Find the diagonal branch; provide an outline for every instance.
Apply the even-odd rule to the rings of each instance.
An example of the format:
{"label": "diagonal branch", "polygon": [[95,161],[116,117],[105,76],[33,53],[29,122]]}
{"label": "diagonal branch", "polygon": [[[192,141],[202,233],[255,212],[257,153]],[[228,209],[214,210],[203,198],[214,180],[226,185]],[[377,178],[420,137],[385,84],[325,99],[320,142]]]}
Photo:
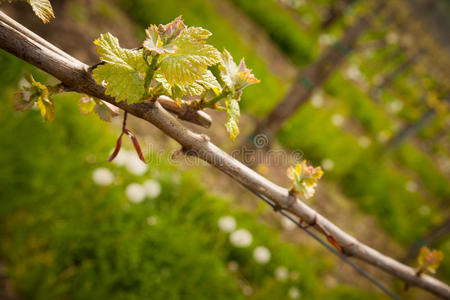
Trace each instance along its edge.
{"label": "diagonal branch", "polygon": [[[307,223],[313,223],[317,217],[321,226],[334,237],[340,245],[354,245],[345,249],[346,254],[366,262],[404,281],[410,286],[417,286],[446,299],[450,299],[450,286],[432,277],[426,275],[416,276],[415,270],[367,246],[335,225],[298,199],[293,202],[288,190],[277,185],[236,160],[209,141],[208,137],[196,133],[186,128],[158,102],[140,103],[129,105],[123,102],[116,103],[113,97],[104,94],[104,88],[96,84],[89,71],[89,67],[81,62],[59,54],[17,30],[3,21],[7,16],[0,12],[0,48],[1,48],[56,77],[66,86],[72,90],[87,94],[104,100],[139,118],[143,119],[154,125],[181,144],[186,154],[195,156],[209,163],[228,175],[234,180],[270,199],[278,206],[292,213]],[[321,232],[321,228],[316,225],[315,229]]]}
{"label": "diagonal branch", "polygon": [[[161,105],[166,109],[175,114],[179,118],[206,128],[210,127],[212,122],[211,117],[205,112],[197,110],[184,101],[179,104],[172,100],[165,98],[160,101]],[[7,15],[0,11],[0,21],[14,30],[19,34],[26,37],[36,45],[51,51],[56,55],[64,58],[72,62],[81,65],[85,65],[78,60],[31,31],[7,16]]]}

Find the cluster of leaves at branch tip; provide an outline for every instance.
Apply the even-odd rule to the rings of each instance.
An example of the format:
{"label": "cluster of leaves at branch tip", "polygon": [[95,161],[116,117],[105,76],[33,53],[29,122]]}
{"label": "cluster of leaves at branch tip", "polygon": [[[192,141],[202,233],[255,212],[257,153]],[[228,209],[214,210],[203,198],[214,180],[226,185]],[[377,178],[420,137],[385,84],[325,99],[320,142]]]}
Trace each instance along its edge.
{"label": "cluster of leaves at branch tip", "polygon": [[[211,36],[211,32],[200,27],[189,27],[185,25],[182,19],[179,17],[167,25],[151,25],[146,31],[146,38],[140,49],[125,49],[120,47],[118,39],[109,33],[103,34],[94,43],[99,46],[98,51],[101,61],[105,63],[96,67],[93,71],[94,80],[105,87],[105,93],[115,97],[117,101],[125,101],[129,104],[147,101],[153,101],[162,95],[170,96],[180,105],[188,105],[192,108],[198,109],[209,108],[227,111],[228,119],[226,125],[230,138],[234,140],[239,133],[238,123],[240,115],[239,103],[243,88],[259,82],[247,67],[242,59],[239,65],[235,63],[229,52],[225,50],[221,53],[214,47],[205,42]],[[190,102],[182,102],[181,98],[189,95]]]}
{"label": "cluster of leaves at branch tip", "polygon": [[304,159],[301,163],[297,163],[295,167],[289,167],[287,171],[287,177],[291,180],[292,184],[290,191],[291,194],[299,194],[308,199],[312,197],[315,192],[315,188],[319,180],[323,175],[323,170],[319,167],[314,168],[313,166],[309,166]]}
{"label": "cluster of leaves at branch tip", "polygon": [[55,116],[55,110],[53,102],[49,98],[50,93],[48,87],[36,81],[31,74],[29,79],[25,79],[20,90],[15,93],[15,100],[14,109],[23,111],[32,108],[36,104],[40,111],[45,121],[53,121]]}
{"label": "cluster of leaves at branch tip", "polygon": [[434,274],[439,266],[444,256],[443,252],[438,250],[430,250],[427,246],[423,246],[420,250],[418,258],[418,263],[417,274],[419,277],[421,273],[428,272]]}
{"label": "cluster of leaves at branch tip", "polygon": [[[50,19],[55,17],[54,14],[53,9],[49,0],[23,0],[25,1],[31,6],[33,10],[37,17],[41,19],[43,23],[47,23],[50,22]],[[19,0],[0,0],[0,4],[7,1],[7,2],[12,3],[12,2],[16,2]]]}

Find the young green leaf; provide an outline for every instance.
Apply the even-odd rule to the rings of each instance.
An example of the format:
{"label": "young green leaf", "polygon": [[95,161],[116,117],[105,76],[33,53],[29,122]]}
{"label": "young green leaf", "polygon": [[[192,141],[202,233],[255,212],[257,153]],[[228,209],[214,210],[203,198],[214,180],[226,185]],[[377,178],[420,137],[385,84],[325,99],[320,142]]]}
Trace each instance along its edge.
{"label": "young green leaf", "polygon": [[25,80],[22,87],[19,91],[15,93],[15,97],[16,101],[13,107],[17,110],[25,110],[29,109],[36,103],[42,115],[46,121],[50,121],[54,120],[55,113],[54,106],[53,102],[49,98],[49,91],[47,87],[39,82],[35,81],[32,75],[30,75],[30,78]]}
{"label": "young green leaf", "polygon": [[237,92],[252,84],[261,82],[251,73],[251,70],[246,67],[244,59],[241,60],[239,66],[235,63],[230,53],[225,49],[221,55],[222,61],[220,66],[219,64],[220,74],[222,79],[229,91],[233,93]]}
{"label": "young green leaf", "polygon": [[314,195],[318,180],[323,176],[323,172],[320,167],[316,167],[308,166],[304,159],[301,163],[297,163],[295,167],[289,167],[287,171],[287,177],[291,180],[292,184],[291,193],[300,194],[307,199],[311,198]]}
{"label": "young green leaf", "polygon": [[171,85],[178,84],[183,86],[189,83],[192,83],[203,78],[209,66],[219,63],[220,59],[220,53],[212,46],[205,43],[205,41],[211,34],[210,32],[202,28],[196,27],[191,27],[181,31],[181,33],[169,43],[174,47],[174,53],[166,53],[161,55],[159,63],[160,68],[159,72],[163,75]]}
{"label": "young green leaf", "polygon": [[43,23],[47,23],[51,20],[50,19],[55,17],[54,14],[51,4],[49,0],[27,0],[27,1],[31,6],[35,14],[41,19]]}
{"label": "young green leaf", "polygon": [[439,266],[444,256],[443,252],[442,251],[434,250],[430,250],[428,247],[424,246],[420,249],[420,252],[418,258],[418,272],[419,276],[422,273],[427,271],[434,274]]}
{"label": "young green leaf", "polygon": [[227,117],[227,121],[225,125],[228,133],[229,133],[230,139],[234,141],[239,134],[239,127],[238,127],[240,115],[240,110],[238,101],[229,97],[227,97],[226,101],[225,99]]}
{"label": "young green leaf", "polygon": [[165,25],[160,24],[159,26],[151,25],[146,31],[147,39],[143,42],[143,47],[153,55],[156,56],[165,53],[175,53],[175,45],[169,43],[175,38],[186,28],[180,16],[170,23]]}
{"label": "young green leaf", "polygon": [[37,101],[37,105],[40,110],[41,114],[43,117],[45,121],[53,121],[55,117],[55,110],[53,102],[47,97],[40,96]]}
{"label": "young green leaf", "polygon": [[106,86],[106,94],[110,95],[115,97],[117,101],[125,101],[129,104],[137,102],[142,99],[145,91],[144,86],[144,79],[147,66],[143,56],[143,50],[134,50],[121,48],[117,39],[112,34],[108,33],[100,36],[94,43],[99,47],[97,51],[100,55],[100,59],[107,64],[97,66],[93,71],[93,76],[97,83]]}
{"label": "young green leaf", "polygon": [[96,107],[96,103],[93,98],[88,96],[85,96],[81,98],[78,103],[78,106],[82,114],[86,115],[92,113],[94,110],[95,105]]}

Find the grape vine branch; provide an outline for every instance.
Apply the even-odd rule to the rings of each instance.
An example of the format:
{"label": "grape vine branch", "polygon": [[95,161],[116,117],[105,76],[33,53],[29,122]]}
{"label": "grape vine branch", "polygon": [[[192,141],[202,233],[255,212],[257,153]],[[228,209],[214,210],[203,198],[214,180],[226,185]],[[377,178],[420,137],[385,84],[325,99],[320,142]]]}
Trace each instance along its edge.
{"label": "grape vine branch", "polygon": [[211,142],[207,136],[196,133],[186,128],[167,110],[162,106],[160,101],[129,104],[125,102],[116,102],[114,97],[105,94],[105,88],[94,81],[90,67],[44,41],[0,11],[0,47],[10,53],[52,75],[64,85],[65,89],[86,94],[103,100],[137,117],[145,120],[152,124],[179,143],[186,154],[198,157],[212,165],[229,176],[234,180],[266,197],[278,206],[296,216],[305,223],[312,224],[318,219],[321,225],[313,227],[322,234],[324,229],[333,236],[340,245],[353,245],[342,249],[345,254],[370,264],[402,280],[409,286],[417,286],[443,298],[450,299],[450,287],[437,279],[424,274],[417,276],[416,270],[393,259],[364,244],[338,227],[297,198],[293,201],[289,190],[275,184],[230,156]]}

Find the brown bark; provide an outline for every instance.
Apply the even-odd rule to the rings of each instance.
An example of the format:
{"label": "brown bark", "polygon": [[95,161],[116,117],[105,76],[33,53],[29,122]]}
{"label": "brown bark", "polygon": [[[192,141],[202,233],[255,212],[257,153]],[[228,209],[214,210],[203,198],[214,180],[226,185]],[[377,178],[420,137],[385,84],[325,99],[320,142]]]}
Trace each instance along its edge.
{"label": "brown bark", "polygon": [[330,27],[341,19],[348,7],[352,5],[356,0],[336,0],[331,4],[329,9],[328,10],[325,14],[325,16],[320,26],[321,30],[325,30]]}

